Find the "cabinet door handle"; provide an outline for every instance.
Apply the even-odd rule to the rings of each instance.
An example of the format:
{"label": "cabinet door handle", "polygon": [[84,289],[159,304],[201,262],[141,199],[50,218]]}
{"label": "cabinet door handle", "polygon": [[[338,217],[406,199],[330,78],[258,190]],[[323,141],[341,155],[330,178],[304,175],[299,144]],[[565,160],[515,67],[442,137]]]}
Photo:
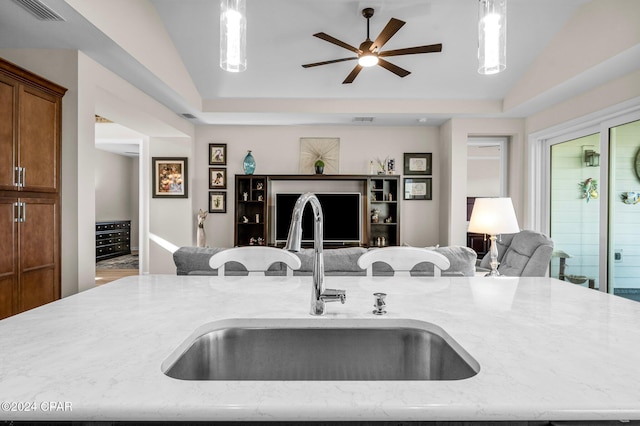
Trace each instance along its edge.
{"label": "cabinet door handle", "polygon": [[15,211],[14,222],[20,223],[24,223],[26,220],[26,204],[23,202],[15,202],[14,205]]}
{"label": "cabinet door handle", "polygon": [[21,181],[21,186],[24,187],[26,186],[26,168],[22,167],[21,168],[21,176],[20,183]]}
{"label": "cabinet door handle", "polygon": [[12,205],[14,205],[14,222],[19,222],[19,220],[21,213],[21,204],[23,203],[17,202],[16,202]]}

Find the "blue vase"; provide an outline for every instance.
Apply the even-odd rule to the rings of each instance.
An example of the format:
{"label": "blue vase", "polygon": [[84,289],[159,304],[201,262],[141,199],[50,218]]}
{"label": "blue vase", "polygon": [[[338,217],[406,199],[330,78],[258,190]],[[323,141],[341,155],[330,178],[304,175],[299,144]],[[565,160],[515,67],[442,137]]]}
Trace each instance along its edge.
{"label": "blue vase", "polygon": [[246,155],[243,162],[243,168],[246,175],[253,175],[255,170],[256,165],[255,160],[251,153],[251,150],[249,150]]}

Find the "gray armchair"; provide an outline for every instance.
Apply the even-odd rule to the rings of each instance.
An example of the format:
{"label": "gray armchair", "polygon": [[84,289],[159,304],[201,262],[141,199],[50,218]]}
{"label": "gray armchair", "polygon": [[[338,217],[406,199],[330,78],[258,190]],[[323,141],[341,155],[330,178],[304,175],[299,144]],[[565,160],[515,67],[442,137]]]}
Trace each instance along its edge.
{"label": "gray armchair", "polygon": [[[498,255],[498,272],[502,275],[506,276],[541,277],[546,275],[553,250],[553,241],[545,235],[534,231],[525,230],[514,234],[504,234],[500,235],[497,241]],[[490,270],[490,253],[487,253],[481,261],[478,270]]]}

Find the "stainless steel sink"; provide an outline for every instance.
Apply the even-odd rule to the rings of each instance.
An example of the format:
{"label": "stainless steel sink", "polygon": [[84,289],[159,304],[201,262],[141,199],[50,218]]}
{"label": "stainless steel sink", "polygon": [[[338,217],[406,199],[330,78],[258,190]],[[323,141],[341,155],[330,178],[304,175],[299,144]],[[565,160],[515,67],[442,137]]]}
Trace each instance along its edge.
{"label": "stainless steel sink", "polygon": [[163,363],[162,372],[173,378],[187,380],[263,380],[333,381],[416,380],[456,380],[470,378],[478,373],[480,366],[470,355],[441,328],[429,323],[410,320],[279,320],[239,319],[211,323],[199,329],[176,349]]}

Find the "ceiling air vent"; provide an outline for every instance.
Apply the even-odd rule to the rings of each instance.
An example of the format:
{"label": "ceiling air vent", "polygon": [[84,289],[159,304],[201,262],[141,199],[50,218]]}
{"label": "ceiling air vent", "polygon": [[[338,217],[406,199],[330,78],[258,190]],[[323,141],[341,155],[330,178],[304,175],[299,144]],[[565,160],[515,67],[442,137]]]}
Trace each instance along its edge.
{"label": "ceiling air vent", "polygon": [[31,13],[35,16],[40,20],[45,21],[65,21],[65,19],[40,1],[38,0],[12,0],[16,3]]}
{"label": "ceiling air vent", "polygon": [[194,114],[187,113],[183,113],[181,114],[184,118],[191,119],[196,119],[196,116],[192,115]]}
{"label": "ceiling air vent", "polygon": [[373,122],[374,118],[375,117],[354,117],[353,120],[355,122]]}

